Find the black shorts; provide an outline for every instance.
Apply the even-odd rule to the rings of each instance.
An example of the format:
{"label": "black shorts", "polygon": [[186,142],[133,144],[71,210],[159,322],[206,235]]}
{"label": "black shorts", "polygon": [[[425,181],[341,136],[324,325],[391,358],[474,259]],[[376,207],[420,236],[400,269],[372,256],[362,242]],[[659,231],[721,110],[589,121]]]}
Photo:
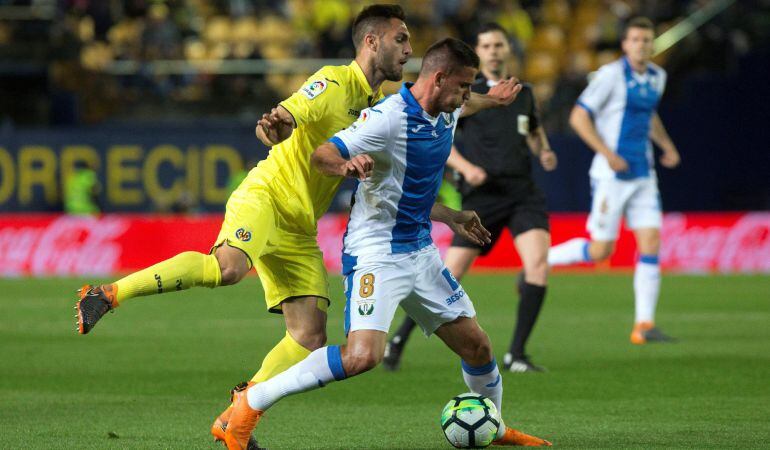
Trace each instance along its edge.
{"label": "black shorts", "polygon": [[508,183],[504,186],[494,185],[483,185],[469,192],[463,196],[462,206],[464,210],[474,210],[479,216],[483,226],[492,233],[492,242],[484,246],[480,246],[457,235],[452,240],[452,246],[474,248],[481,249],[481,255],[487,254],[493,247],[499,238],[504,228],[508,227],[513,237],[533,229],[542,229],[549,232],[549,223],[545,196],[532,181],[515,183]]}

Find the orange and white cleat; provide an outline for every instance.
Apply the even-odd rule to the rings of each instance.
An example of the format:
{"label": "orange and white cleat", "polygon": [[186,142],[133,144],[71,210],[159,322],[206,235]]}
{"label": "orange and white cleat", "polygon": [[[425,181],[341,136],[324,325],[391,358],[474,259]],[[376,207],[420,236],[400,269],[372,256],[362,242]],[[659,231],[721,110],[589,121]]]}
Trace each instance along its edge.
{"label": "orange and white cleat", "polygon": [[91,285],[86,285],[78,290],[79,299],[75,306],[77,313],[77,329],[80,334],[87,334],[103,316],[103,315],[119,306],[116,299],[117,295],[117,286],[113,284],[108,284],[95,287]]}
{"label": "orange and white cleat", "polygon": [[225,433],[230,417],[232,413],[232,406],[230,405],[216,418],[211,427],[211,434],[213,435],[215,442],[225,442]]}
{"label": "orange and white cleat", "polygon": [[248,383],[241,383],[232,390],[232,406],[219,416],[212,427],[212,434],[214,434],[214,427],[229,411],[229,417],[226,417],[227,421],[224,425],[224,442],[229,450],[251,450],[259,448],[258,444],[251,434],[256,427],[264,411],[253,410],[248,404],[246,393],[248,388],[255,384],[251,382]]}
{"label": "orange and white cleat", "polygon": [[676,342],[676,339],[665,334],[651,322],[639,322],[635,324],[630,336],[630,343],[637,345],[642,345],[651,342]]}
{"label": "orange and white cleat", "polygon": [[534,436],[528,435],[512,428],[506,426],[506,430],[503,436],[492,442],[492,445],[501,446],[517,446],[540,447],[552,446],[552,443],[546,440]]}

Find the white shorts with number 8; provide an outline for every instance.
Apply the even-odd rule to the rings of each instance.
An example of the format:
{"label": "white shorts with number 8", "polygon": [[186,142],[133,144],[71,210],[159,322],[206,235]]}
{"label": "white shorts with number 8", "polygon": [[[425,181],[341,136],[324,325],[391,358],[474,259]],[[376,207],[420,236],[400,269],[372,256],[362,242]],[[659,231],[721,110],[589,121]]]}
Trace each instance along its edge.
{"label": "white shorts with number 8", "polygon": [[476,313],[471,301],[466,292],[444,265],[434,244],[412,253],[381,255],[366,255],[358,257],[351,272],[347,274],[344,281],[346,298],[345,315],[345,334],[358,330],[379,330],[387,333],[398,306],[401,305],[405,312],[421,326],[427,336],[432,334],[438,327],[459,317],[475,317]]}

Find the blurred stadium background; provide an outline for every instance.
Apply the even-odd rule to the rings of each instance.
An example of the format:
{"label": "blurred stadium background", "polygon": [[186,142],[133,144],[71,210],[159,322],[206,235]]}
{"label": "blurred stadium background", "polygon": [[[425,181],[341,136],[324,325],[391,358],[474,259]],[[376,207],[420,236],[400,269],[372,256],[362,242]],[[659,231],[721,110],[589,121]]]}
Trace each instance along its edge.
{"label": "blurred stadium background", "polygon": [[[334,0],[103,0],[0,0],[0,221],[0,274],[102,274],[139,268],[184,248],[205,248],[216,231],[223,206],[234,183],[268,151],[252,134],[258,116],[295,90],[320,65],[345,63],[353,56],[349,23],[365,2]],[[567,115],[592,70],[619,56],[618,41],[623,22],[634,15],[647,15],[658,24],[658,62],[669,71],[669,84],[659,112],[683,155],[684,164],[674,171],[659,169],[664,209],[670,212],[665,225],[663,255],[663,266],[689,271],[770,272],[768,208],[770,204],[770,155],[766,139],[770,92],[770,5],[769,1],[495,0],[416,0],[401,2],[407,11],[415,52],[405,79],[414,78],[420,55],[431,42],[449,34],[472,42],[475,29],[484,22],[497,21],[510,32],[515,55],[510,61],[512,72],[534,87],[544,125],[561,162],[557,171],[547,176],[536,166],[535,173],[554,215],[554,241],[582,229],[590,198],[586,173],[592,155],[569,129]],[[67,184],[82,169],[90,169],[97,192],[95,205],[71,207],[108,213],[100,219],[67,221],[56,215],[67,207]],[[331,269],[338,267],[339,233],[350,194],[343,186],[319,234]],[[114,261],[76,266],[65,257],[105,243],[115,245]],[[513,267],[509,245],[490,258],[479,260],[479,266]],[[151,258],[134,255],[150,229],[157,249]],[[123,212],[181,214],[177,223],[166,217],[159,226],[157,216],[110,216]],[[634,248],[623,246],[610,265],[631,264]],[[435,230],[440,243],[448,239],[445,228]],[[36,253],[29,239],[48,249]],[[71,238],[71,226],[80,230],[80,238]]]}

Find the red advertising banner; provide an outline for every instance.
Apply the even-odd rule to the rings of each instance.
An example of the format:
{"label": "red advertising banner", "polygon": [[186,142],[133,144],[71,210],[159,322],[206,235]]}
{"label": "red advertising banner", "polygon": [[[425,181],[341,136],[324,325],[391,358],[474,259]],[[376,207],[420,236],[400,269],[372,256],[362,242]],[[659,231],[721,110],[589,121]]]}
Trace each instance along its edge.
{"label": "red advertising banner", "polygon": [[[97,276],[134,271],[187,250],[208,251],[219,230],[221,215],[181,216],[126,215],[107,215],[97,218],[28,214],[0,214],[0,276],[61,276],[82,275]],[[666,270],[683,272],[770,273],[770,212],[750,212],[746,213],[670,213],[665,215],[662,233],[661,263]],[[347,215],[326,215],[319,224],[319,244],[330,272],[338,272],[340,268],[341,239],[345,229]],[[521,265],[507,231],[490,254],[477,260],[475,268],[511,270]],[[585,214],[553,214],[551,218],[552,240],[555,244],[577,236],[585,236]],[[623,230],[614,256],[601,268],[630,268],[635,264],[636,252],[633,236],[628,230]],[[451,231],[442,224],[435,224],[433,232],[434,240],[443,252],[451,242]]]}

